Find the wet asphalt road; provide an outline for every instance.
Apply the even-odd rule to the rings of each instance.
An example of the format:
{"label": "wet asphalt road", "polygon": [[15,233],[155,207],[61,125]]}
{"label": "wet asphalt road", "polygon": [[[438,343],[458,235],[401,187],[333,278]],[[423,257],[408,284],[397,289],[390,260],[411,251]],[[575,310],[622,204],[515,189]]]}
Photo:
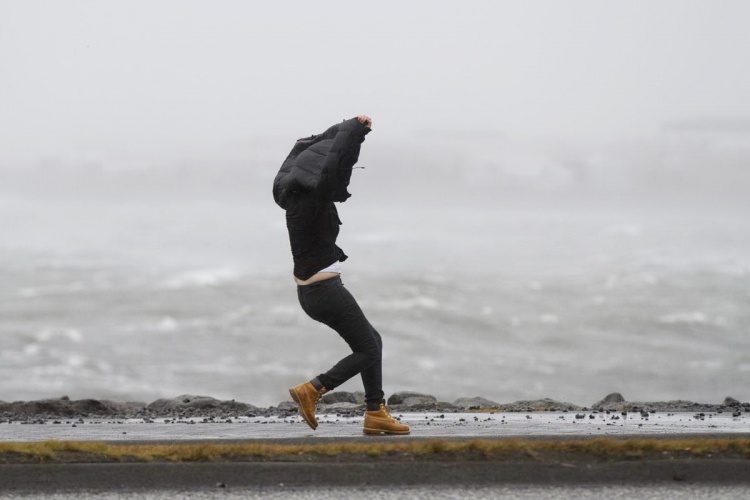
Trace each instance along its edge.
{"label": "wet asphalt road", "polygon": [[[170,499],[203,500],[218,498],[230,500],[239,499],[296,500],[322,499],[345,500],[367,497],[400,500],[499,499],[537,500],[542,498],[552,500],[574,499],[579,500],[630,500],[634,499],[671,500],[677,498],[686,500],[711,498],[716,499],[727,499],[746,498],[750,490],[750,486],[740,485],[718,485],[692,484],[666,485],[628,485],[482,485],[387,487],[283,487],[239,488],[209,488],[200,490],[129,491],[30,494],[22,497],[31,500],[49,499],[54,500],[115,500],[137,498],[145,500],[166,500]],[[0,494],[0,499],[20,498],[17,494]]]}

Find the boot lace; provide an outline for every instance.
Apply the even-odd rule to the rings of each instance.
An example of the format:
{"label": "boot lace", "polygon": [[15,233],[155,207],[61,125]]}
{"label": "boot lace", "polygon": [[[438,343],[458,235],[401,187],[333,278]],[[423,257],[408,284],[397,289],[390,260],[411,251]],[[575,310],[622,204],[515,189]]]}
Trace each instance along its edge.
{"label": "boot lace", "polygon": [[381,403],[380,406],[381,411],[393,422],[396,422],[396,418],[392,416],[384,403]]}

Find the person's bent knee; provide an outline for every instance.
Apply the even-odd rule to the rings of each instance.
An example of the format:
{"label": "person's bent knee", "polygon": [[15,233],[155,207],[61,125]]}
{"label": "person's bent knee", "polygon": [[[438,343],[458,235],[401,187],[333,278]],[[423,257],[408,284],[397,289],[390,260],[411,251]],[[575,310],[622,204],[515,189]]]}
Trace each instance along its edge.
{"label": "person's bent knee", "polygon": [[369,342],[360,349],[356,351],[366,356],[368,366],[376,362],[381,360],[382,355],[382,351],[381,347],[379,343],[372,341],[374,342]]}

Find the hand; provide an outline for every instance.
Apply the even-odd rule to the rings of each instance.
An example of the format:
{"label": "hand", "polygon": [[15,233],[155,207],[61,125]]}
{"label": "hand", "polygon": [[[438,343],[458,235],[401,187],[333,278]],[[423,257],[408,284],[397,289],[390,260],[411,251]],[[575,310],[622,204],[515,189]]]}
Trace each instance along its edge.
{"label": "hand", "polygon": [[369,116],[365,115],[359,115],[358,117],[357,115],[357,120],[361,123],[365,124],[367,128],[371,128],[372,120]]}

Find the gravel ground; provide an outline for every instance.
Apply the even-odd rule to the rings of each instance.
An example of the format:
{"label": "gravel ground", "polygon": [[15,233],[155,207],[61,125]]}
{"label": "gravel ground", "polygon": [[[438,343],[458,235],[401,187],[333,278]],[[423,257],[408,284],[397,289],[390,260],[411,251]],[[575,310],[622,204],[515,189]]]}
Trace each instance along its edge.
{"label": "gravel ground", "polygon": [[[578,436],[651,436],[684,434],[738,435],[750,433],[750,414],[733,417],[731,413],[653,413],[649,414],[612,412],[541,412],[515,413],[393,413],[412,428],[411,436],[421,438],[481,437]],[[214,440],[225,441],[268,439],[277,440],[308,440],[349,438],[378,439],[383,437],[364,437],[361,430],[362,418],[330,413],[317,415],[321,426],[314,432],[298,416],[282,417],[240,417],[224,420],[196,417],[185,419],[129,419],[125,420],[81,419],[37,420],[30,423],[0,422],[0,441],[78,440],[83,441],[192,441]]]}

